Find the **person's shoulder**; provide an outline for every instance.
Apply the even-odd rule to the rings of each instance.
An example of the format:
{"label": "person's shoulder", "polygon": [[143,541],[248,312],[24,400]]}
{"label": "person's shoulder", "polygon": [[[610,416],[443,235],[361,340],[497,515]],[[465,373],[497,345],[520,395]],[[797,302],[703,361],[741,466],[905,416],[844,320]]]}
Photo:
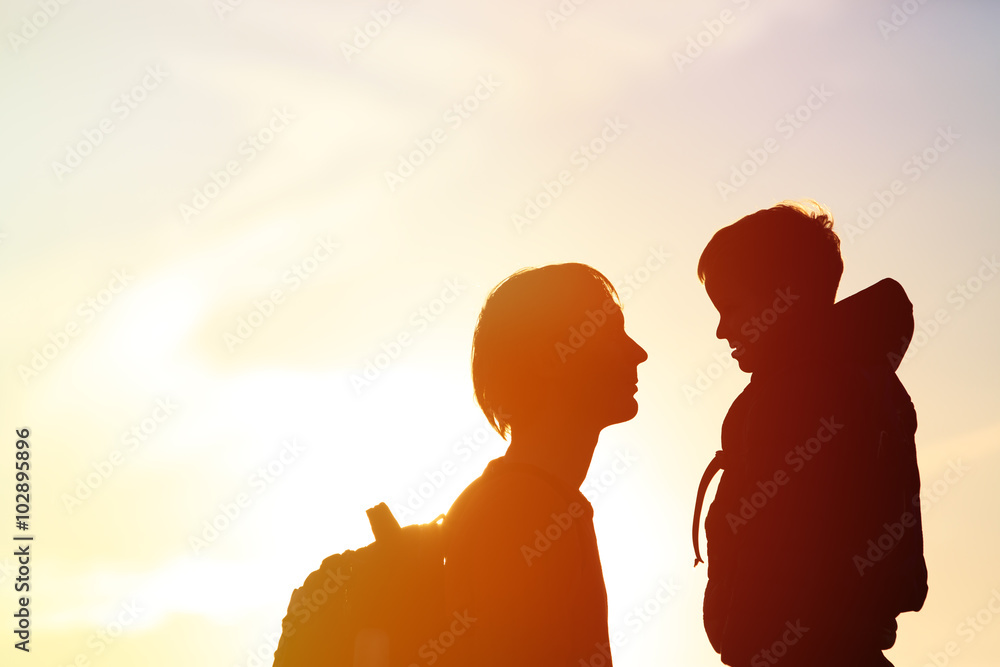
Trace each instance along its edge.
{"label": "person's shoulder", "polygon": [[456,520],[493,515],[511,516],[529,514],[566,504],[566,491],[561,489],[541,471],[526,465],[512,464],[501,457],[490,462],[481,476],[472,482],[462,493],[449,510],[448,517]]}
{"label": "person's shoulder", "polygon": [[529,466],[509,463],[500,458],[491,462],[482,475],[471,483],[455,502],[446,516],[445,523],[450,545],[455,545],[487,542],[494,545],[523,541],[534,535],[536,530],[544,530],[553,517],[568,513],[576,518],[592,515],[592,507],[582,494],[562,488],[544,473]]}
{"label": "person's shoulder", "polygon": [[796,367],[770,377],[759,386],[747,416],[749,432],[754,434],[755,450],[761,466],[777,465],[787,457],[792,447],[817,439],[823,442],[835,438],[838,443],[845,441],[845,436],[866,432],[873,409],[878,403],[881,370],[853,360],[844,360],[834,363],[825,360],[820,364]]}
{"label": "person's shoulder", "polygon": [[764,382],[756,395],[768,402],[775,403],[783,410],[793,406],[799,409],[810,407],[821,409],[830,404],[853,405],[864,404],[864,397],[871,395],[883,381],[885,376],[893,372],[887,365],[877,366],[860,359],[836,356],[818,356],[811,359],[809,363],[791,367]]}

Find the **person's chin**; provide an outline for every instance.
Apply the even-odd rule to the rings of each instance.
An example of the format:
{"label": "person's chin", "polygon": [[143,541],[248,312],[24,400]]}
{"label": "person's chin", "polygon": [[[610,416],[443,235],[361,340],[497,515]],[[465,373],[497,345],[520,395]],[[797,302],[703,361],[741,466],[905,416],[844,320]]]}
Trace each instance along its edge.
{"label": "person's chin", "polygon": [[755,357],[749,346],[742,344],[731,352],[732,358],[736,360],[741,370],[747,373],[753,373],[755,366]]}
{"label": "person's chin", "polygon": [[621,407],[615,412],[613,424],[626,422],[634,418],[638,412],[638,403],[634,396],[629,396],[623,400]]}

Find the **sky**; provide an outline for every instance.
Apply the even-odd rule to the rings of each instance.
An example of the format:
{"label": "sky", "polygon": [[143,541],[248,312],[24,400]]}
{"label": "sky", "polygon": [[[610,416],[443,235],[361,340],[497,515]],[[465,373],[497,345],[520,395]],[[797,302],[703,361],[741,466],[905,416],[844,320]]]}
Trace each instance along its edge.
{"label": "sky", "polygon": [[[717,316],[696,277],[697,257],[715,230],[784,199],[815,199],[832,210],[845,262],[840,298],[889,276],[902,283],[913,303],[917,332],[898,373],[916,405],[929,594],[921,612],[902,614],[897,645],[886,654],[897,665],[984,667],[1000,660],[1000,592],[998,362],[1000,228],[991,196],[1000,167],[999,6],[982,0],[877,2],[557,0],[468,3],[455,0],[80,2],[8,0],[0,10],[0,147],[0,303],[8,319],[0,334],[3,473],[0,484],[10,529],[0,556],[0,608],[9,620],[17,610],[15,536],[30,535],[30,654],[3,645],[3,665],[268,665],[290,592],[327,556],[372,541],[364,510],[384,500],[403,523],[427,522],[438,516],[505,446],[474,403],[468,357],[476,318],[489,289],[518,268],[584,261],[607,275],[621,292],[628,332],[650,355],[639,368],[638,417],[603,431],[584,491],[593,504],[618,665],[720,665],[700,625],[706,568],[691,569],[690,521],[698,479],[719,445],[719,425],[747,381],[715,334]],[[29,527],[14,526],[17,441],[26,428],[31,469]]]}

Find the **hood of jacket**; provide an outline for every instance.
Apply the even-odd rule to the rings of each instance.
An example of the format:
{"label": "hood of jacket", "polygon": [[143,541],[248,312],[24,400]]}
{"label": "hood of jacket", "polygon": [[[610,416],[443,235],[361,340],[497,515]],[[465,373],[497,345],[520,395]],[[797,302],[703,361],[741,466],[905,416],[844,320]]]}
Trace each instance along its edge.
{"label": "hood of jacket", "polygon": [[776,333],[780,338],[773,347],[775,358],[760,370],[765,374],[792,366],[811,365],[817,362],[836,363],[844,362],[857,363],[867,366],[887,366],[894,371],[898,368],[908,347],[914,331],[913,307],[902,286],[892,278],[886,278],[818,312],[813,313],[807,319]]}

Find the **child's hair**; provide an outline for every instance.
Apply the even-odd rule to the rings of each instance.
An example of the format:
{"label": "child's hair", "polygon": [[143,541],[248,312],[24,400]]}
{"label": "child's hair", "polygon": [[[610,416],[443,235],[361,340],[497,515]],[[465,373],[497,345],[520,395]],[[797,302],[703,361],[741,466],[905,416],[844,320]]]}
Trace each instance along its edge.
{"label": "child's hair", "polygon": [[804,202],[783,201],[771,208],[761,210],[717,231],[703,251],[698,264],[697,273],[702,284],[714,278],[751,284],[755,289],[770,290],[789,288],[816,304],[833,304],[843,271],[843,262],[840,252],[840,239],[833,230],[833,217],[827,209],[811,199]]}

